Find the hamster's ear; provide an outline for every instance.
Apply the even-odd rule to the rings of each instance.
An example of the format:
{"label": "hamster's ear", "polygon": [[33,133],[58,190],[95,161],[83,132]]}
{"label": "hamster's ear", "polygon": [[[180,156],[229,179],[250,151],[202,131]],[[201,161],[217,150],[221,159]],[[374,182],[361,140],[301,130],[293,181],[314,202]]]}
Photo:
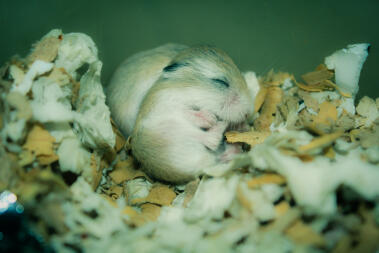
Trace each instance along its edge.
{"label": "hamster's ear", "polygon": [[164,68],[163,71],[164,72],[173,72],[177,70],[182,67],[187,66],[189,65],[186,63],[175,62],[173,63],[172,63]]}

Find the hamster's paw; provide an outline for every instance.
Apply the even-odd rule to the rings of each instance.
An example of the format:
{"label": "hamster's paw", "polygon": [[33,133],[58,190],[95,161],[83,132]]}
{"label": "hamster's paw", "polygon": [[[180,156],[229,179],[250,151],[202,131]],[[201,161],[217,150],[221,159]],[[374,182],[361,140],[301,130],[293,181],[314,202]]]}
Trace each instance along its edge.
{"label": "hamster's paw", "polygon": [[228,123],[223,121],[218,121],[217,124],[208,129],[206,129],[202,131],[202,135],[200,136],[200,140],[203,144],[205,146],[209,149],[213,151],[216,151],[219,147],[222,142],[224,133],[228,125]]}
{"label": "hamster's paw", "polygon": [[226,144],[225,146],[225,150],[219,155],[218,160],[223,163],[231,161],[235,156],[236,155],[242,153],[242,148],[240,144]]}

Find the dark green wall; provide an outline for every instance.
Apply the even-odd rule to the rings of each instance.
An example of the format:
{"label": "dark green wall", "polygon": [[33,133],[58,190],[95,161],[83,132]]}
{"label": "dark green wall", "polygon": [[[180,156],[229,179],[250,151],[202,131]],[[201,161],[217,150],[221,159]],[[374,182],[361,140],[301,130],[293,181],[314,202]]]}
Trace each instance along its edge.
{"label": "dark green wall", "polygon": [[136,52],[168,42],[176,42],[190,45],[202,43],[216,45],[230,54],[241,70],[254,70],[259,74],[267,72],[271,68],[292,72],[298,76],[302,73],[312,70],[326,56],[350,43],[368,42],[372,44],[371,52],[361,75],[359,96],[368,94],[372,97],[379,97],[378,81],[379,61],[379,4],[379,0],[341,1],[264,1],[155,1],[72,1],[0,0],[0,63],[16,53],[23,55],[29,51],[29,45],[53,28],[62,28],[64,32],[84,32],[91,36],[99,47],[100,57],[104,61],[103,76],[104,83],[108,80],[113,70],[122,59]]}

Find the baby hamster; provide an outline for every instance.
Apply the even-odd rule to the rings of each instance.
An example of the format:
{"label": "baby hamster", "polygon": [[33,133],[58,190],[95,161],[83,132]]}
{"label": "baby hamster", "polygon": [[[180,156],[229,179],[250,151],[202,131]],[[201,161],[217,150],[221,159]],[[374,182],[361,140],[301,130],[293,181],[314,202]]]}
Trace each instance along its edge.
{"label": "baby hamster", "polygon": [[[170,44],[142,53],[131,58],[117,71],[107,94],[111,111],[116,122],[124,134],[131,135],[131,145],[132,153],[141,164],[147,174],[159,180],[175,183],[183,183],[193,179],[207,169],[230,160],[233,153],[240,152],[237,147],[223,142],[223,135],[227,128],[244,123],[253,110],[253,102],[245,80],[238,69],[229,56],[219,49],[208,46],[200,46],[188,48],[184,46]],[[132,99],[136,104],[132,104],[128,99]]]}

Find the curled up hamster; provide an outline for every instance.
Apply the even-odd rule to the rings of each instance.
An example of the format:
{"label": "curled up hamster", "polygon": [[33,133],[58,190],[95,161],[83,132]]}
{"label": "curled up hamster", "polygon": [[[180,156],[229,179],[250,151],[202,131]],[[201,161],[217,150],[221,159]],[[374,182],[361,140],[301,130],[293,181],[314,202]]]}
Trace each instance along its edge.
{"label": "curled up hamster", "polygon": [[159,180],[175,183],[182,183],[191,180],[208,169],[225,164],[232,159],[234,154],[240,152],[239,146],[224,143],[224,132],[228,129],[245,124],[247,118],[253,111],[253,101],[244,78],[230,57],[219,49],[208,46],[187,47],[182,45],[168,44],[163,46],[134,55],[125,61],[116,71],[107,89],[107,99],[113,118],[125,136],[130,136],[132,153],[141,164],[147,174]]}

